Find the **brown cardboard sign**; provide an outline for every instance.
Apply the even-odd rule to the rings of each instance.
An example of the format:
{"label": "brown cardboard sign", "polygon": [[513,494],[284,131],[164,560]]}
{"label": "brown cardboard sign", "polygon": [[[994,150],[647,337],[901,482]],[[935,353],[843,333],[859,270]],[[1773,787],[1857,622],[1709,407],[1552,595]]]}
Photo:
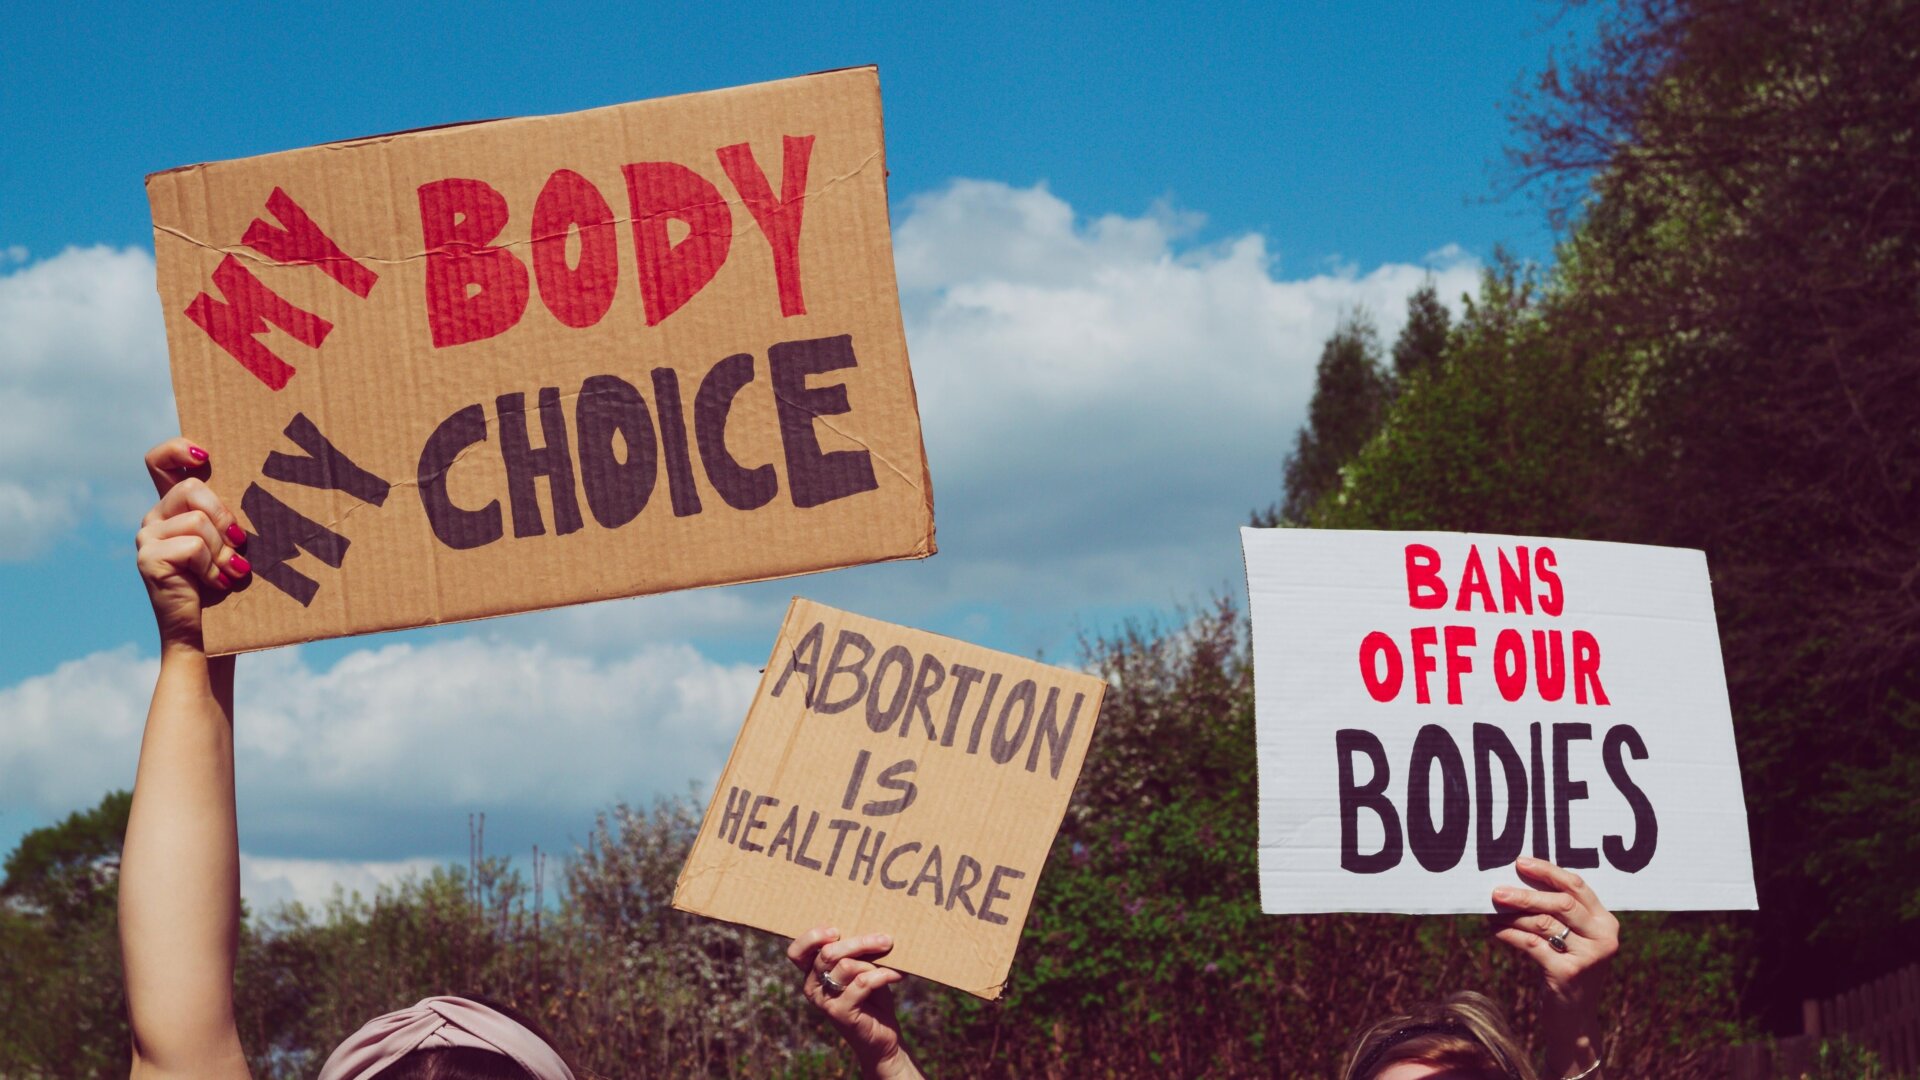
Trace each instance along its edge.
{"label": "brown cardboard sign", "polygon": [[148,177],[159,280],[182,430],[214,451],[210,483],[243,520],[255,581],[207,612],[207,647],[218,653],[698,586],[771,578],[934,553],[932,500],[892,266],[877,70],[862,68],[570,114],[442,127],[168,171]]}
{"label": "brown cardboard sign", "polygon": [[1099,678],[796,599],[791,606],[768,666],[675,890],[674,907],[792,937],[818,925],[835,925],[847,935],[886,931],[896,943],[885,964],[992,999],[1003,989],[1034,892],[1092,738],[1107,684]]}

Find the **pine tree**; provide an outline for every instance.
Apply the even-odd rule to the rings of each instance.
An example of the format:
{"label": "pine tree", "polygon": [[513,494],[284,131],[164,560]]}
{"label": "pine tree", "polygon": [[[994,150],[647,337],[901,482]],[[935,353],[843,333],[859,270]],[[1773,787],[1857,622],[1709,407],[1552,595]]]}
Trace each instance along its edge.
{"label": "pine tree", "polygon": [[1324,346],[1317,368],[1315,390],[1309,406],[1307,423],[1298,431],[1295,448],[1284,466],[1285,497],[1277,522],[1296,525],[1305,523],[1314,505],[1339,487],[1341,469],[1379,429],[1390,395],[1390,382],[1381,362],[1378,335],[1371,318],[1362,310],[1345,317]]}
{"label": "pine tree", "polygon": [[1443,359],[1451,327],[1450,311],[1441,303],[1434,282],[1429,278],[1408,300],[1408,319],[1392,349],[1394,375],[1398,385],[1404,387],[1413,377],[1436,370]]}

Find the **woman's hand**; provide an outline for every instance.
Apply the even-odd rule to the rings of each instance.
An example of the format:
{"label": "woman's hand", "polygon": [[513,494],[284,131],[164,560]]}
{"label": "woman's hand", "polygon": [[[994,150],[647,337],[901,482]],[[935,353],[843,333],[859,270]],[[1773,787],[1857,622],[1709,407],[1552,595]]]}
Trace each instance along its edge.
{"label": "woman's hand", "polygon": [[136,536],[137,560],[156,618],[164,652],[178,646],[201,648],[201,611],[247,580],[251,567],[239,550],[247,537],[234,516],[204,482],[209,454],[183,437],[161,443],[146,454],[145,462],[160,499],[144,518]]}
{"label": "woman's hand", "polygon": [[837,928],[815,928],[792,941],[787,955],[804,974],[803,993],[829,1019],[855,1053],[864,1077],[896,1080],[922,1077],[902,1047],[890,987],[905,978],[900,972],[871,963],[891,950],[892,942],[886,934],[874,934],[843,941]]}
{"label": "woman's hand", "polygon": [[[1610,960],[1619,951],[1619,923],[1579,875],[1544,861],[1523,857],[1515,864],[1520,876],[1534,887],[1503,886],[1495,889],[1492,897],[1501,914],[1496,916],[1496,937],[1529,958],[1542,970],[1544,990],[1550,998],[1571,1003],[1597,1003]],[[1555,948],[1553,942],[1557,937],[1565,948]]]}
{"label": "woman's hand", "polygon": [[251,568],[236,549],[246,540],[234,517],[205,484],[209,454],[180,437],[153,448],[144,459],[160,497],[137,533],[138,563],[161,634],[161,661],[143,738],[118,874],[118,919],[132,1043],[132,1074],[136,1080],[242,1080],[250,1074],[234,1018],[233,987],[240,904],[233,770],[232,709],[233,659],[205,657],[201,632],[202,611],[245,580]]}
{"label": "woman's hand", "polygon": [[1619,950],[1619,923],[1581,877],[1546,861],[1523,857],[1515,864],[1520,877],[1533,887],[1500,886],[1493,891],[1495,936],[1536,964],[1542,973],[1542,1032],[1548,1077],[1577,1076],[1599,1060],[1600,1040],[1599,1006],[1610,961]]}

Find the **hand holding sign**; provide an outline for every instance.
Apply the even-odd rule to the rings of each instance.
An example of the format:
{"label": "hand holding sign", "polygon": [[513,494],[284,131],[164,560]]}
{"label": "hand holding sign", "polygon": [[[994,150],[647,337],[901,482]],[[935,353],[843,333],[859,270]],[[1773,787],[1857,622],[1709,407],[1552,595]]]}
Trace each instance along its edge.
{"label": "hand holding sign", "polygon": [[144,518],[136,535],[137,561],[155,613],[163,645],[177,643],[200,647],[202,609],[218,602],[247,579],[252,569],[237,547],[244,538],[233,515],[202,479],[210,454],[182,436],[157,445],[146,454],[145,463],[160,499]]}
{"label": "hand holding sign", "polygon": [[1619,948],[1619,924],[1588,883],[1577,874],[1544,861],[1523,857],[1515,867],[1532,888],[1503,885],[1491,894],[1499,913],[1491,917],[1497,938],[1532,960],[1541,969],[1541,1039],[1550,1076],[1572,1076],[1598,1059],[1601,1030],[1599,1008],[1608,969]]}
{"label": "hand holding sign", "polygon": [[1492,917],[1496,927],[1496,938],[1517,949],[1541,967],[1547,988],[1556,996],[1569,999],[1583,995],[1594,971],[1603,972],[1619,948],[1619,923],[1580,876],[1541,860],[1523,857],[1516,864],[1520,875],[1537,887],[1500,886],[1491,894],[1499,913]]}
{"label": "hand holding sign", "polygon": [[893,948],[890,935],[876,933],[844,940],[837,928],[816,927],[790,942],[787,956],[803,973],[803,992],[807,999],[827,1016],[854,1053],[864,1077],[892,1080],[916,1080],[922,1075],[903,1049],[890,986],[905,978],[900,972],[873,964]]}
{"label": "hand holding sign", "polygon": [[[1471,990],[1458,990],[1376,1020],[1355,1039],[1342,1075],[1349,1080],[1418,1080],[1443,1076],[1573,1078],[1592,1077],[1600,1067],[1601,1033],[1599,1006],[1609,961],[1618,948],[1618,927],[1591,887],[1570,872],[1545,861],[1523,858],[1513,867],[1532,888],[1503,884],[1491,892],[1500,914],[1490,917],[1495,937],[1537,962],[1544,974],[1539,1007],[1540,1029],[1531,1040],[1519,1037],[1511,1028],[1503,1009],[1487,996]],[[1527,1059],[1529,1041],[1541,1049],[1546,1069],[1536,1074]]]}

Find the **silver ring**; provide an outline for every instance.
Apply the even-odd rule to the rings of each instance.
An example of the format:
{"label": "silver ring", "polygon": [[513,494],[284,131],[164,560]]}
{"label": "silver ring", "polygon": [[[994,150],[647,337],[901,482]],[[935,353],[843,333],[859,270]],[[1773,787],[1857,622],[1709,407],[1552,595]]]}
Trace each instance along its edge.
{"label": "silver ring", "polygon": [[1554,951],[1564,954],[1569,951],[1566,940],[1570,933],[1570,927],[1564,927],[1559,933],[1547,938],[1547,942]]}
{"label": "silver ring", "polygon": [[[831,996],[837,996],[844,991],[847,987],[832,977],[831,970],[818,973],[819,981]],[[1560,946],[1564,952],[1564,944]]]}

